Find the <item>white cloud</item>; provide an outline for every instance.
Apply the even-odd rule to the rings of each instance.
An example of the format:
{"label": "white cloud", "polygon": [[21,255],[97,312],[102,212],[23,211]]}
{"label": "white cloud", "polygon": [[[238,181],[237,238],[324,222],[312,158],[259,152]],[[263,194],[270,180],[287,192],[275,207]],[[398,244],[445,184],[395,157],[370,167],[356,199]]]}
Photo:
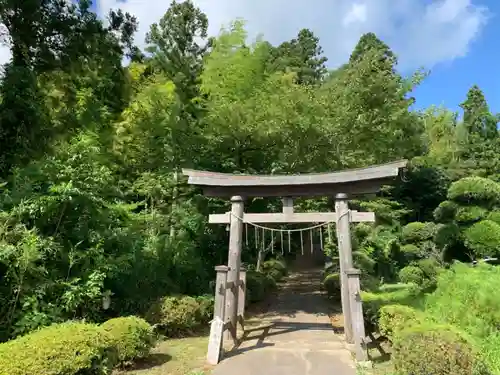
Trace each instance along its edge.
{"label": "white cloud", "polygon": [[[362,34],[370,31],[374,32],[391,46],[398,55],[403,69],[412,69],[424,65],[429,68],[438,63],[450,61],[466,55],[472,42],[477,38],[489,17],[488,8],[480,5],[477,0],[361,0],[354,2],[350,0],[322,0],[310,1],[268,0],[193,0],[208,15],[210,23],[210,34],[217,34],[222,25],[240,17],[246,19],[249,36],[253,38],[262,33],[271,43],[277,43],[294,37],[301,28],[310,28],[319,36],[330,66],[337,66],[345,62],[357,41]],[[137,39],[139,43],[143,41],[150,24],[159,20],[169,6],[170,0],[99,0],[98,9],[101,14],[105,13],[111,8],[120,8],[136,15],[140,23],[140,29]]]}

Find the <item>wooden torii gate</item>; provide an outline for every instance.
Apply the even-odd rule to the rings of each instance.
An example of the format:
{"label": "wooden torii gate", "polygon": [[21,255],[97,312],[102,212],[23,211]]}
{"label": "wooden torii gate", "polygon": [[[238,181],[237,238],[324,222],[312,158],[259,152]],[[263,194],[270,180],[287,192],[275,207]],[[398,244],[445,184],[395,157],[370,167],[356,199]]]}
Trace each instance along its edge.
{"label": "wooden torii gate", "polygon": [[[365,168],[347,170],[331,173],[295,175],[244,175],[217,173],[184,169],[183,174],[189,177],[188,183],[202,188],[206,196],[217,197],[231,197],[231,211],[223,214],[213,214],[209,216],[209,223],[230,225],[229,247],[227,277],[220,288],[227,289],[224,302],[217,301],[217,296],[222,294],[216,290],[216,305],[214,318],[224,322],[220,328],[228,331],[233,340],[237,341],[238,306],[239,294],[241,255],[244,223],[262,224],[267,223],[324,223],[335,222],[339,248],[342,310],[344,315],[346,341],[355,344],[357,358],[361,360],[365,357],[363,347],[365,338],[361,304],[359,300],[359,271],[353,269],[350,222],[375,222],[375,213],[350,211],[348,207],[348,197],[377,193],[382,186],[391,183],[408,162],[404,160]],[[335,196],[335,212],[296,213],[293,208],[293,197],[317,197],[320,196]],[[252,197],[283,197],[283,213],[244,213],[244,199]],[[222,332],[219,331],[217,343],[212,345],[218,346],[216,354],[209,355],[216,364],[219,359],[219,352],[222,345]],[[350,282],[351,277],[355,282]]]}

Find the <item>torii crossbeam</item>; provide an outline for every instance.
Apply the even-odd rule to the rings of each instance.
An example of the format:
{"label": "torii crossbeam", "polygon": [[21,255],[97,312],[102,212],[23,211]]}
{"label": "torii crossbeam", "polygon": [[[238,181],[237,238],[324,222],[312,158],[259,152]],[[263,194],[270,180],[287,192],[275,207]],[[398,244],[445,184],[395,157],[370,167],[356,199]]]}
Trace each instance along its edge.
{"label": "torii crossbeam", "polygon": [[[228,174],[184,169],[183,174],[189,177],[188,183],[202,187],[205,195],[216,197],[231,197],[231,212],[210,215],[209,223],[230,224],[230,232],[227,283],[231,287],[226,296],[224,319],[233,339],[236,340],[236,332],[238,304],[238,289],[243,231],[243,223],[324,223],[335,222],[338,241],[341,271],[342,306],[345,324],[346,340],[356,344],[356,356],[360,358],[364,355],[362,350],[364,331],[361,305],[357,296],[359,288],[359,273],[352,268],[352,251],[350,229],[350,222],[375,222],[375,213],[348,211],[348,195],[353,196],[376,193],[385,185],[391,183],[394,179],[407,164],[406,160],[375,166],[330,173],[280,176],[276,175],[269,176]],[[316,197],[318,196],[336,196],[335,212],[319,213],[295,213],[293,209],[293,197]],[[244,199],[250,197],[283,197],[283,213],[270,213],[266,214],[244,213]],[[349,285],[352,274],[357,280],[350,289]],[[351,306],[354,310],[351,317]]]}

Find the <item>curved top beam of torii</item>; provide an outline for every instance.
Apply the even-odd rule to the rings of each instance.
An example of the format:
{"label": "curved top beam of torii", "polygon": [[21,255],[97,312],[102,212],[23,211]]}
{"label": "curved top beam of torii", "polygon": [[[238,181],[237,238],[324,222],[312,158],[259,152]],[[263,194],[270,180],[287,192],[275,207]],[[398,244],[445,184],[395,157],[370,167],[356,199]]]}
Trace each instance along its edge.
{"label": "curved top beam of torii", "polygon": [[220,173],[187,169],[183,169],[183,174],[189,177],[188,183],[202,187],[205,195],[210,196],[226,197],[238,195],[245,197],[289,197],[312,196],[332,196],[338,193],[346,193],[351,196],[356,195],[374,193],[380,190],[381,186],[391,182],[407,164],[407,159],[395,162],[363,168],[352,169],[329,173],[323,173],[292,175],[252,175]]}

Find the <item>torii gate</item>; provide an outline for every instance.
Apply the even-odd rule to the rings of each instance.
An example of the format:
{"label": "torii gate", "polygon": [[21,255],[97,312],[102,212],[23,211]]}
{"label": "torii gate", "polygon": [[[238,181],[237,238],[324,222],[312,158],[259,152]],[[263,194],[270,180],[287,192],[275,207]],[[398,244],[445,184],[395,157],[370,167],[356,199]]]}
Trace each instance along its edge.
{"label": "torii gate", "polygon": [[[407,164],[406,160],[364,168],[347,170],[331,173],[295,175],[244,175],[217,173],[184,169],[183,174],[189,177],[188,184],[200,186],[206,196],[217,197],[231,197],[231,211],[223,214],[214,214],[209,216],[209,223],[230,224],[230,230],[227,281],[224,286],[229,289],[225,299],[224,327],[228,329],[234,341],[236,342],[238,315],[238,299],[243,231],[243,223],[319,223],[336,222],[341,276],[341,298],[345,324],[344,328],[347,342],[356,344],[356,352],[360,354],[364,338],[353,332],[365,332],[360,326],[359,316],[353,322],[351,307],[353,298],[359,300],[359,296],[351,296],[358,291],[349,291],[348,274],[359,275],[353,268],[350,222],[375,222],[375,213],[348,211],[348,197],[377,193],[382,186],[391,183],[399,173]],[[335,196],[335,212],[297,213],[293,211],[293,197],[317,197],[319,196]],[[244,199],[252,197],[283,197],[283,213],[244,213]],[[358,310],[362,315],[361,305]]]}

